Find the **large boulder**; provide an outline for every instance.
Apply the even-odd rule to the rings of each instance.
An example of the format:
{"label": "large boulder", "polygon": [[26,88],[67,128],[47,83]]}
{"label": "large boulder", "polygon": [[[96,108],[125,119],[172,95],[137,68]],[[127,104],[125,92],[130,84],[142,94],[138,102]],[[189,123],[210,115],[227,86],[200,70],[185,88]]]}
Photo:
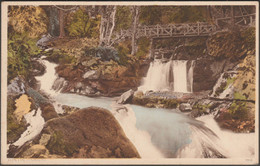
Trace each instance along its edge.
{"label": "large boulder", "polygon": [[[64,156],[68,158],[138,158],[140,157],[136,149],[126,136],[119,124],[112,114],[107,110],[101,108],[95,107],[91,107],[82,109],[72,113],[66,116],[53,119],[48,121],[45,126],[40,135],[33,141],[34,145],[46,145],[46,150],[44,147],[36,148],[32,144],[30,150],[35,149],[40,149],[36,151],[39,154],[48,152],[48,154],[53,155]],[[26,155],[28,156],[35,157],[32,155]]]}

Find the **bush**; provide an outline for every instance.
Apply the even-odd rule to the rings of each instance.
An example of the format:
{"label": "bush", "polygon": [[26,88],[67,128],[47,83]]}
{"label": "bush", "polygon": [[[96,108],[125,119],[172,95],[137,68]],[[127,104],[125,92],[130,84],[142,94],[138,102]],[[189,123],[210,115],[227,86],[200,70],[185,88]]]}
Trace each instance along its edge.
{"label": "bush", "polygon": [[124,49],[123,51],[123,48],[119,48],[119,52],[113,48],[103,47],[99,47],[95,48],[85,48],[84,53],[85,56],[94,57],[98,57],[102,60],[100,61],[108,61],[112,60],[116,62],[121,65],[126,65],[128,59],[126,55],[124,54],[126,53]]}
{"label": "bush", "polygon": [[33,38],[38,37],[46,33],[47,32],[47,28],[48,20],[47,16],[43,9],[41,7],[29,6],[9,6],[8,11],[8,32],[12,33],[15,32],[22,34],[27,32],[28,33],[28,37]]}
{"label": "bush", "polygon": [[248,110],[246,104],[246,102],[240,101],[234,101],[231,105],[229,109],[229,113],[230,113],[232,118],[237,119],[247,119],[248,117]]}
{"label": "bush", "polygon": [[12,79],[18,75],[26,76],[25,77],[27,79],[30,73],[28,71],[31,67],[31,58],[39,54],[41,51],[36,45],[37,39],[35,39],[29,38],[27,33],[20,34],[18,33],[9,33],[8,36],[8,82]]}
{"label": "bush", "polygon": [[138,58],[144,58],[149,54],[150,44],[150,40],[148,38],[142,37],[144,38],[140,38],[137,43],[138,47],[138,49],[136,55]]}

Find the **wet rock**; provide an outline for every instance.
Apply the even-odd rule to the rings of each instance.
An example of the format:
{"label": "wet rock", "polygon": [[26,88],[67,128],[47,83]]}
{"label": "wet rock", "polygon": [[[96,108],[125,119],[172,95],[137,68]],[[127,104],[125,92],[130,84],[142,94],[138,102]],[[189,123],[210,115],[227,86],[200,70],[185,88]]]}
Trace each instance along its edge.
{"label": "wet rock", "polygon": [[96,91],[92,88],[89,86],[85,86],[81,92],[83,95],[91,95],[96,93]]}
{"label": "wet rock", "polygon": [[63,87],[67,86],[68,83],[67,83],[63,77],[58,77],[54,82],[52,88],[53,89],[57,91],[61,90]]}
{"label": "wet rock", "polygon": [[124,93],[120,96],[119,100],[117,100],[117,103],[120,104],[125,104],[131,101],[133,97],[134,92],[131,88],[130,90]]}
{"label": "wet rock", "polygon": [[63,117],[53,119],[47,122],[41,134],[50,134],[51,137],[46,147],[52,155],[59,155],[69,157],[89,157],[98,158],[102,157],[111,158],[138,158],[140,157],[137,151],[133,145],[126,136],[123,131],[119,124],[112,114],[107,110],[101,108],[95,107],[91,107],[82,109],[71,114]]}
{"label": "wet rock", "polygon": [[44,64],[36,60],[32,60],[31,63],[33,71],[32,69],[30,72],[31,74],[29,75],[34,76],[39,76],[44,74],[45,70],[45,68],[46,68]]}
{"label": "wet rock", "polygon": [[83,76],[84,79],[90,79],[90,80],[94,79],[98,79],[99,77],[99,72],[95,70],[89,70],[91,71],[87,71]]}
{"label": "wet rock", "polygon": [[54,38],[49,34],[45,34],[47,35],[43,35],[41,39],[37,41],[36,45],[42,49],[47,49],[49,47],[48,42],[52,40]]}
{"label": "wet rock", "polygon": [[180,111],[184,112],[188,112],[192,111],[192,108],[190,104],[188,103],[181,103],[179,106]]}

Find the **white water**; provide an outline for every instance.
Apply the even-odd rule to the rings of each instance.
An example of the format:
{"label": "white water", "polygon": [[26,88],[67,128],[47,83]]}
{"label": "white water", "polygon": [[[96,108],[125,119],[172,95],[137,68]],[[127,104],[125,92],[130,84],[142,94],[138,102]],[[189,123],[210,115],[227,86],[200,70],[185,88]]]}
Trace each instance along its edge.
{"label": "white water", "polygon": [[40,82],[40,83],[41,88],[39,88],[48,94],[50,95],[54,95],[58,94],[52,89],[52,86],[57,77],[55,69],[55,67],[58,65],[54,63],[50,63],[49,61],[41,59],[40,61],[46,66],[46,72],[41,76],[34,77]]}
{"label": "white water", "polygon": [[[183,92],[187,93],[188,92],[192,92],[192,90],[193,78],[189,78],[194,76],[193,75],[193,61],[188,73],[187,70],[187,61],[183,60],[172,60],[165,63],[158,59],[151,62],[147,75],[143,80],[143,81],[142,85],[138,88],[138,90],[147,91],[151,90],[156,91],[166,91]],[[188,80],[190,81],[188,85]],[[191,87],[186,87],[189,85]]]}
{"label": "white water", "polygon": [[[97,98],[93,98],[72,94],[57,94],[53,96],[56,101],[62,105],[65,105],[83,108],[91,106],[96,106],[105,108],[111,111],[122,127],[126,135],[135,146],[142,158],[155,158],[176,157],[189,158],[200,157],[198,158],[204,157],[204,152],[203,145],[207,145],[208,148],[217,151],[227,157],[253,157],[254,153],[254,142],[255,134],[237,134],[230,132],[221,130],[217,125],[213,118],[208,116],[200,117],[199,120],[205,122],[206,128],[202,123],[189,118],[182,114],[172,110],[153,108],[148,108],[132,105],[115,105],[115,99],[111,98],[105,98],[101,97]],[[56,78],[55,76],[51,76],[49,68],[54,67],[54,65],[49,65],[45,62],[47,69],[47,73],[45,74],[50,82],[54,82]],[[39,127],[35,129],[35,133],[39,133],[42,129]],[[49,87],[53,86],[49,84],[48,86],[42,86],[52,91]],[[216,133],[209,132],[208,128],[209,128]],[[31,121],[37,120],[31,117]],[[40,111],[37,111],[37,116],[38,114]]]}
{"label": "white water", "polygon": [[40,133],[43,128],[45,122],[41,114],[42,113],[39,107],[38,110],[34,110],[30,112],[25,115],[24,116],[24,117],[26,121],[29,125],[26,130],[21,136],[13,145],[20,147],[21,146],[28,141],[32,139]]}
{"label": "white water", "polygon": [[219,146],[221,146],[225,152],[226,157],[235,158],[252,158],[254,157],[255,149],[255,142],[256,134],[254,133],[235,133],[228,130],[224,130],[220,129],[220,128],[214,119],[212,115],[207,115],[209,116],[202,116],[197,119],[203,121],[208,128],[209,128],[216,133],[215,134],[221,139],[216,140],[219,142],[214,142],[215,144],[219,144]]}
{"label": "white water", "polygon": [[173,61],[173,69],[174,77],[173,75],[174,81],[174,91],[177,92],[188,92],[187,89],[187,71],[186,67],[187,61]]}
{"label": "white water", "polygon": [[[17,141],[12,144],[19,147],[21,146],[28,141],[32,140],[32,139],[40,133],[43,128],[45,123],[44,119],[41,114],[43,113],[39,107],[37,111],[33,110],[26,114],[24,117],[26,121],[29,125],[26,130],[20,137]],[[55,74],[55,68],[57,65],[46,60],[40,59],[40,60],[46,67],[46,72],[41,76],[35,77],[40,83],[41,84],[41,88],[40,89],[44,91],[48,96],[49,94],[51,98],[58,94],[52,89],[52,87],[53,83],[57,76]],[[63,110],[59,107],[58,103],[54,103],[55,110],[59,113],[63,113]]]}

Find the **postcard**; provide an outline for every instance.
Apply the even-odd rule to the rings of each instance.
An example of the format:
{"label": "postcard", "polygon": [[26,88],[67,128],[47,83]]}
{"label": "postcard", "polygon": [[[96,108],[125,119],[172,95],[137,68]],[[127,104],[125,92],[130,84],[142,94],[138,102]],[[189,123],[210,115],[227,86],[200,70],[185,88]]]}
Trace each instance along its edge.
{"label": "postcard", "polygon": [[258,101],[259,83],[259,6],[257,2],[191,1],[193,2],[159,1],[131,2],[130,1],[94,2],[66,1],[62,2],[42,1],[34,2],[30,1],[2,2],[1,79],[1,164],[13,165],[28,164],[71,164],[75,165],[86,164],[165,164],[176,165],[219,164],[250,165],[259,163],[259,105]]}

